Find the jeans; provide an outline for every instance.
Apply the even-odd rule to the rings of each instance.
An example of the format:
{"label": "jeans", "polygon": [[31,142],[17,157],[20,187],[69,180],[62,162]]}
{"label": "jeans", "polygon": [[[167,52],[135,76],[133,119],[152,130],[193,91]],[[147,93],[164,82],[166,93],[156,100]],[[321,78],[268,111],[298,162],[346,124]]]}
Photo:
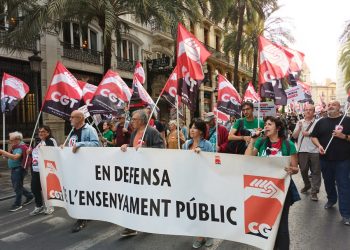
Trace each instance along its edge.
{"label": "jeans", "polygon": [[22,195],[24,195],[27,199],[31,199],[33,198],[33,194],[23,187],[23,181],[26,174],[26,170],[21,167],[11,168],[11,177],[12,185],[16,194],[15,201],[14,205],[21,206],[22,204]]}
{"label": "jeans", "polygon": [[40,207],[43,206],[42,189],[40,180],[40,176],[39,172],[32,171],[32,175],[31,186],[32,191],[35,198],[36,207]]}
{"label": "jeans", "polygon": [[336,203],[339,197],[339,210],[342,217],[346,218],[350,218],[350,159],[341,161],[329,161],[320,159],[321,169],[324,181],[326,191],[327,195],[328,201],[332,203]]}

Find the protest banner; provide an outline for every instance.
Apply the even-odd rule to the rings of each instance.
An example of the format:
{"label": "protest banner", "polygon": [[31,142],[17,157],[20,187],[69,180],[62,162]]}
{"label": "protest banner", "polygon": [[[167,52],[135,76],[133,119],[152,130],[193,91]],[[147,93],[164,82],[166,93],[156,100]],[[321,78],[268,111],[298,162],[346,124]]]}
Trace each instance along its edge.
{"label": "protest banner", "polygon": [[291,87],[285,90],[287,97],[287,104],[288,104],[301,101],[305,99],[305,96],[301,85],[298,85],[294,87]]}
{"label": "protest banner", "polygon": [[262,102],[258,103],[254,103],[254,110],[253,115],[256,117],[258,117],[259,109],[259,104],[260,106],[260,116],[264,117],[269,116],[276,116],[276,107],[274,103],[275,102]]}
{"label": "protest banner", "polygon": [[[40,147],[39,152],[40,176],[46,205],[64,207],[72,218],[107,221],[139,231],[151,233],[210,237],[240,242],[264,249],[273,249],[284,201],[291,179],[284,170],[290,161],[290,157],[258,157],[201,152],[197,154],[192,151],[142,148],[137,151],[131,147],[125,153],[118,148],[81,148],[74,155],[70,148]],[[214,160],[220,155],[220,163]]]}

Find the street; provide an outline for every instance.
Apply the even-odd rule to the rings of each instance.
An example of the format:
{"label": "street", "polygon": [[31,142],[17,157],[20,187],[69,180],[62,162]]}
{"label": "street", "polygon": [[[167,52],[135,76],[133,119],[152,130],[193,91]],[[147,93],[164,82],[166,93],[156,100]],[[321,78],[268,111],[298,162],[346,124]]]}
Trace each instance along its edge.
{"label": "street", "polygon": [[[128,238],[121,238],[120,233],[123,228],[107,222],[93,221],[89,222],[87,227],[80,232],[74,234],[70,232],[72,226],[76,220],[69,217],[64,209],[59,208],[51,215],[40,215],[32,217],[28,215],[34,207],[33,203],[16,212],[7,212],[14,200],[8,199],[0,202],[0,249],[4,249],[9,250],[14,249],[18,250],[39,249],[117,249],[160,249],[164,250],[181,249],[191,249],[192,243],[192,237],[184,236],[175,236],[140,233],[137,236]],[[301,194],[302,200],[291,206],[290,215],[290,223],[291,249],[333,249],[346,250],[350,249],[350,228],[342,225],[337,206],[326,211],[323,207],[327,199],[322,185],[318,203],[310,200],[310,194],[305,195]],[[256,249],[246,245],[228,241],[215,240],[213,245],[210,249]],[[299,190],[302,186],[301,178],[299,174],[294,177]],[[0,180],[3,184],[6,180],[4,178],[9,176],[2,176]]]}

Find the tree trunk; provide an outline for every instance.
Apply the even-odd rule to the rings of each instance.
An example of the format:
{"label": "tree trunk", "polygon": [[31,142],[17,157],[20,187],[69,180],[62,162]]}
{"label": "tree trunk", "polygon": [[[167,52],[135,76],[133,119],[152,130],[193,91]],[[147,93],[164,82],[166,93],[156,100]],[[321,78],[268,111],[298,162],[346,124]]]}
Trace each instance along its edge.
{"label": "tree trunk", "polygon": [[105,39],[104,40],[103,57],[103,65],[104,75],[110,68],[111,70],[111,64],[112,52],[111,47],[112,41],[111,43],[111,38],[107,38]]}
{"label": "tree trunk", "polygon": [[258,60],[258,49],[255,45],[254,47],[253,64],[253,72],[252,83],[255,88],[256,90],[258,85],[257,80],[257,76]]}
{"label": "tree trunk", "polygon": [[239,16],[237,32],[236,45],[236,47],[234,53],[234,84],[235,88],[239,91],[239,85],[238,72],[239,62],[239,58],[241,47],[241,43],[243,31],[244,16],[245,8],[245,2],[241,0],[239,4]]}

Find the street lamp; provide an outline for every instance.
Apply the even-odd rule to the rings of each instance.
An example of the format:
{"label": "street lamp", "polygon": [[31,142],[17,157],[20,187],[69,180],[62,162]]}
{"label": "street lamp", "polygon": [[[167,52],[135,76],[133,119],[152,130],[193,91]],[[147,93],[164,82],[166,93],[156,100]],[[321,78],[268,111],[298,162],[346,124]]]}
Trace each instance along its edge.
{"label": "street lamp", "polygon": [[35,99],[35,105],[36,111],[37,113],[39,109],[38,106],[38,94],[39,96],[38,89],[38,83],[39,85],[38,79],[38,75],[41,70],[41,63],[43,59],[39,56],[38,57],[39,51],[35,50],[34,49],[33,54],[35,54],[29,57],[28,58],[30,64],[30,68],[32,72],[33,78],[34,89]]}

